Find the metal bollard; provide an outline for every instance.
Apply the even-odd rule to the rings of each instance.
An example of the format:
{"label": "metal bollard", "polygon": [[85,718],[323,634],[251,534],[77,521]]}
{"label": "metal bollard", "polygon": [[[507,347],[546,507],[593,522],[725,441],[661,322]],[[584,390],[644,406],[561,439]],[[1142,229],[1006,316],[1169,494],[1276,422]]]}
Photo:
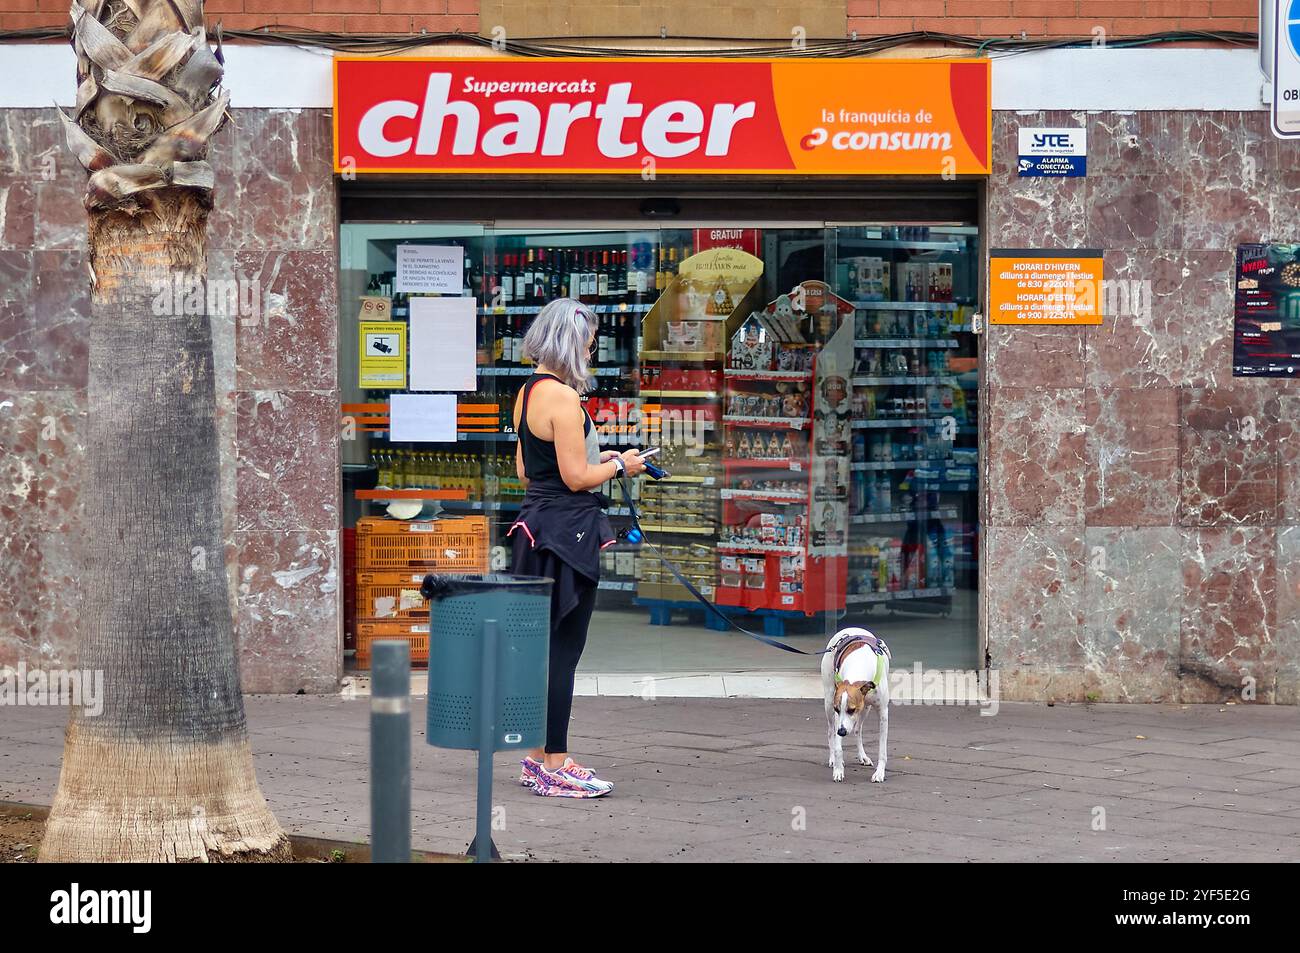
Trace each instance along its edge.
{"label": "metal bollard", "polygon": [[411,851],[410,789],[411,785],[410,676],[410,648],[404,640],[386,639],[373,642],[372,687],[370,728],[371,738],[371,857],[372,863],[405,863],[410,861]]}

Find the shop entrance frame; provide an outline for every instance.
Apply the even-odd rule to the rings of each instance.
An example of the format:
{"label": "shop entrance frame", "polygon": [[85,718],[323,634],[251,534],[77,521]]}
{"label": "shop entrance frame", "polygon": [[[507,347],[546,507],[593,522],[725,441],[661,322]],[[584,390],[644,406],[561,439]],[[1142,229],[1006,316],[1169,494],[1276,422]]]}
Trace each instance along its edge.
{"label": "shop entrance frame", "polygon": [[[453,179],[449,177],[371,176],[340,184],[340,221],[345,225],[370,224],[392,226],[480,226],[486,234],[532,230],[576,232],[711,228],[820,229],[898,223],[975,225],[979,239],[977,302],[984,302],[987,254],[987,191],[984,179],[963,178],[950,182],[900,180],[878,181],[811,179],[794,182],[746,177],[666,177],[651,182],[638,179],[508,176],[486,179]],[[985,477],[987,383],[983,335],[976,337],[979,374],[978,451],[978,521],[981,544],[976,579],[978,609],[976,647],[980,667],[988,657],[987,586],[990,572],[982,547],[988,492]],[[602,208],[599,217],[591,214],[596,203]],[[351,373],[340,360],[340,374]]]}

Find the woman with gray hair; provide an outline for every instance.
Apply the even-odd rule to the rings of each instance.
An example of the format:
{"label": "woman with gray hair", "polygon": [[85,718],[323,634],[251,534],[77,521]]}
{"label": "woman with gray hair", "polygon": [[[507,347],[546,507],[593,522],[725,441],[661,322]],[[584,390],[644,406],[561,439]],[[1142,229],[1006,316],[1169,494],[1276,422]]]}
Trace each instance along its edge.
{"label": "woman with gray hair", "polygon": [[617,541],[602,507],[606,501],[595,489],[615,477],[637,475],[645,468],[637,450],[600,451],[596,430],[580,399],[589,384],[588,364],[598,324],[595,314],[580,302],[564,297],[543,306],[524,337],[524,355],[536,364],[536,370],[519,392],[513,413],[517,436],[516,469],[526,488],[519,516],[507,534],[513,536],[513,572],[553,578],[548,683],[547,734],[545,748],[532,751],[522,760],[520,782],[542,796],[589,798],[608,794],[614,787],[569,757],[567,739],[576,669],[586,641],[599,581],[601,550]]}

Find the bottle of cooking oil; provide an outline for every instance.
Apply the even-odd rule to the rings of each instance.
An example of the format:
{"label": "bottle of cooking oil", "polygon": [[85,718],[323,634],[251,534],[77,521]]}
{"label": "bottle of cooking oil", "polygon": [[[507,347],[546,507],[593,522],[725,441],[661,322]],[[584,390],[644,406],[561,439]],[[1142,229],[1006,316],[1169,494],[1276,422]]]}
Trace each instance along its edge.
{"label": "bottle of cooking oil", "polygon": [[523,494],[523,486],[519,478],[515,465],[514,457],[509,455],[503,455],[502,460],[502,465],[504,474],[509,487],[511,496],[517,501]]}

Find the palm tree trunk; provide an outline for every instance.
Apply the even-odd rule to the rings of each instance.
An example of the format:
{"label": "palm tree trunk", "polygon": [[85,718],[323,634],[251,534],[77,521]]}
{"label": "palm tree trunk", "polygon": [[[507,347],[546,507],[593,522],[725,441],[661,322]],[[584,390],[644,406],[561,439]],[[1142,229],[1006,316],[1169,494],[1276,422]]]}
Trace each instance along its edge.
{"label": "palm tree trunk", "polygon": [[289,844],[258,788],[247,734],[227,593],[220,502],[211,326],[202,295],[173,297],[177,277],[204,278],[211,175],[205,160],[208,137],[220,123],[228,99],[213,93],[212,71],[197,0],[92,0],[72,6],[80,82],[77,116],[65,121],[70,145],[88,170],[89,248],[93,284],[88,397],[86,551],[80,665],[103,673],[104,709],[95,717],[75,709],[67,731],[63,765],[40,854],[41,861],[273,861],[289,859]]}

